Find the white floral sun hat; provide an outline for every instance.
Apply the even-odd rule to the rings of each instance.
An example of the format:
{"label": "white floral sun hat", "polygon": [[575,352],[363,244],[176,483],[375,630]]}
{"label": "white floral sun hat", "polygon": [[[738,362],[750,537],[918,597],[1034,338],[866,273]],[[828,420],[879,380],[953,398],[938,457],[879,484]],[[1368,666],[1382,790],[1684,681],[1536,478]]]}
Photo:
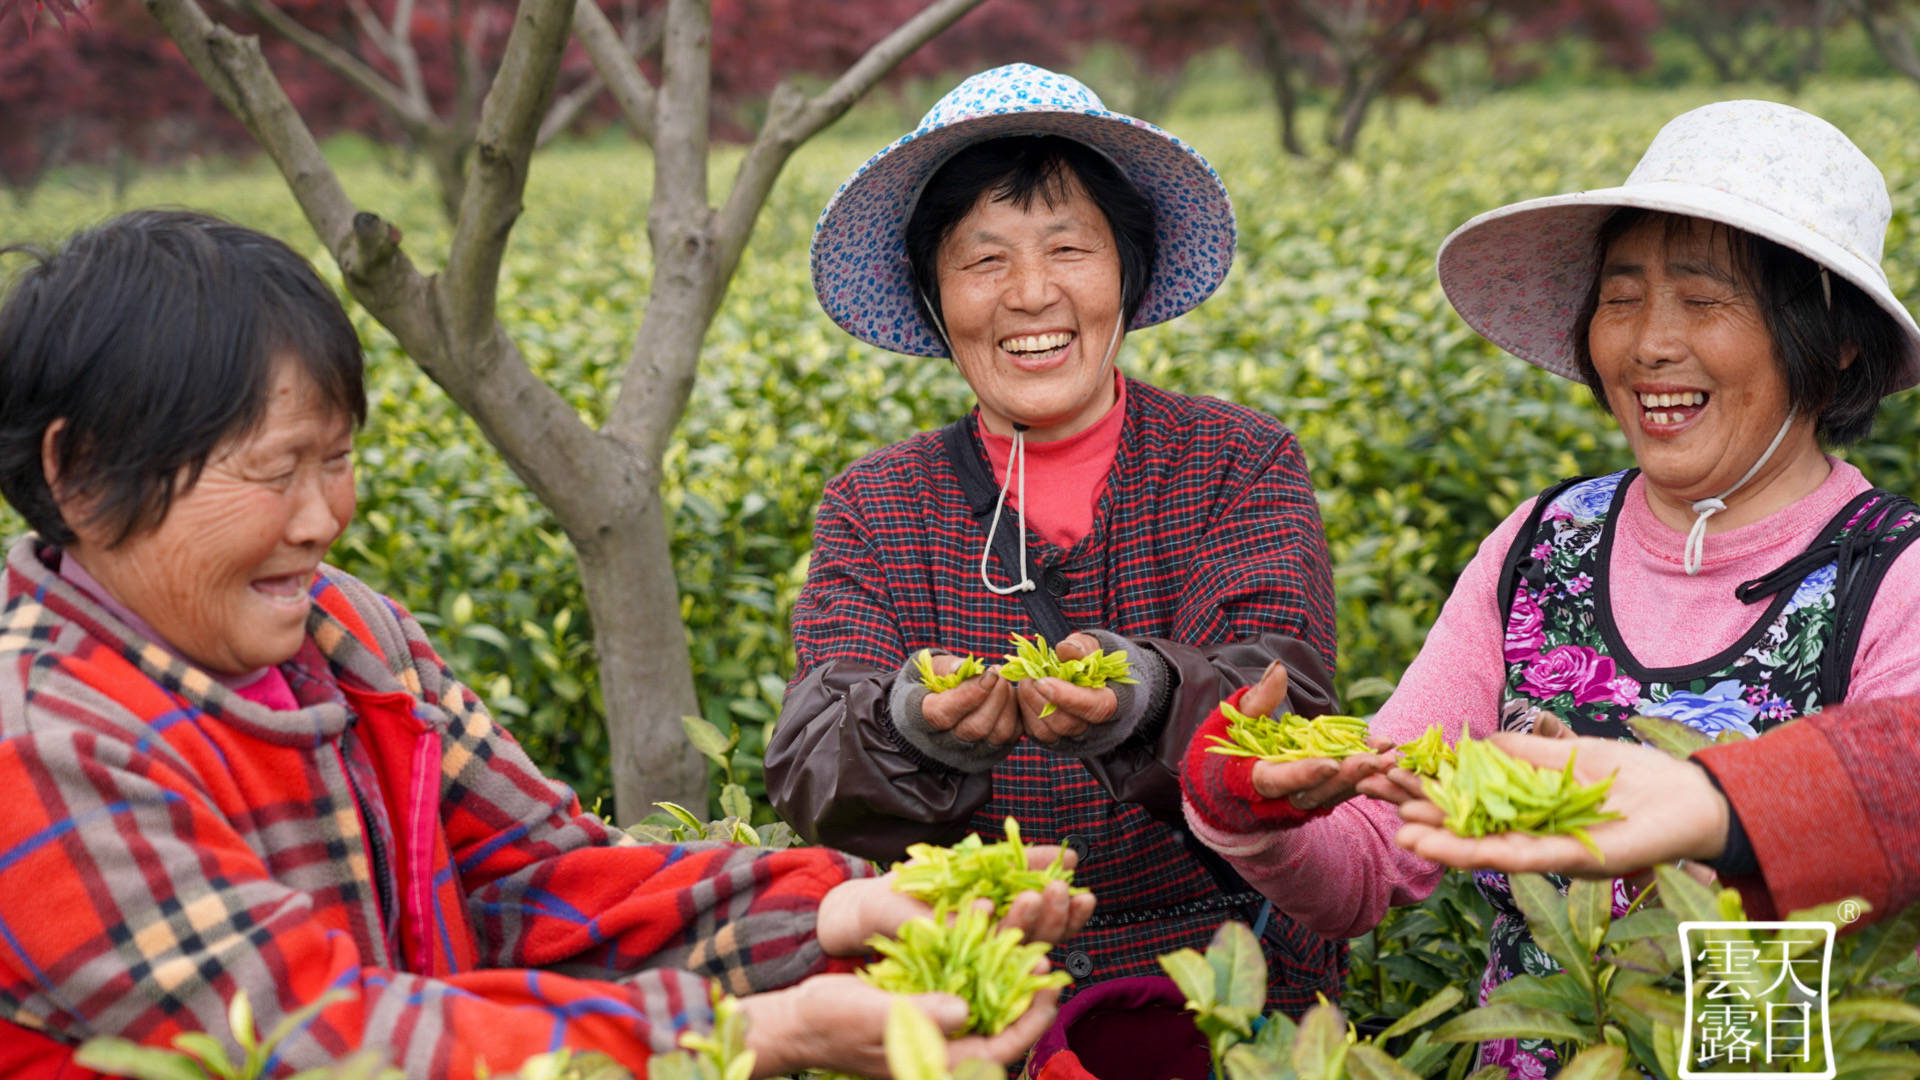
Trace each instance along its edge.
{"label": "white floral sun hat", "polygon": [[1136,329],[1167,321],[1195,307],[1216,289],[1228,272],[1235,245],[1235,219],[1225,186],[1215,171],[1194,148],[1152,124],[1108,110],[1091,90],[1072,78],[1028,64],[1013,64],[975,74],[937,102],[913,131],[875,154],[843,184],[824,210],[814,232],[811,255],[813,285],[824,310],[847,333],[883,348],[912,355],[946,356],[946,347],[921,316],[904,243],[905,226],[923,187],[939,167],[967,145],[1002,136],[1048,134],[1074,139],[1107,156],[1138,188],[1154,207],[1157,252],[1143,299],[1128,328]]}
{"label": "white floral sun hat", "polygon": [[1891,207],[1884,179],[1872,162],[1837,128],[1816,116],[1780,103],[1735,99],[1684,112],[1661,129],[1623,186],[1527,200],[1483,213],[1457,228],[1442,244],[1437,258],[1439,280],[1450,302],[1470,326],[1497,346],[1547,371],[1578,381],[1571,335],[1575,318],[1598,272],[1595,244],[1602,221],[1617,207],[1641,208],[1707,219],[1780,243],[1857,286],[1895,319],[1904,333],[1903,361],[1890,390],[1920,384],[1920,327],[1892,291],[1880,263]]}

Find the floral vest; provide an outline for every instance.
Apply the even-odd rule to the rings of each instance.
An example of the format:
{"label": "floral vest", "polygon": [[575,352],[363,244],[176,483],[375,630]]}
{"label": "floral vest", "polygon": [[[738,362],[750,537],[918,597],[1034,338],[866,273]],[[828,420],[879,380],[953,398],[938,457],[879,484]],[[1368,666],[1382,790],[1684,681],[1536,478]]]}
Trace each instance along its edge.
{"label": "floral vest", "polygon": [[[1539,710],[1557,715],[1579,735],[1633,739],[1626,720],[1639,714],[1672,718],[1711,736],[1730,731],[1751,737],[1845,697],[1859,635],[1880,580],[1904,546],[1920,536],[1920,509],[1910,500],[1875,488],[1861,494],[1830,519],[1806,550],[1772,573],[1738,587],[1737,598],[1762,607],[1751,630],[1719,654],[1679,667],[1647,668],[1623,645],[1608,602],[1607,573],[1623,500],[1637,469],[1569,481],[1543,494],[1506,555],[1499,600],[1506,615],[1504,649],[1507,691],[1501,728],[1530,731]],[[1475,882],[1493,907],[1488,964],[1479,995],[1483,1004],[1494,987],[1519,974],[1552,975],[1560,966],[1532,941],[1504,874],[1480,871]],[[1539,1040],[1504,1040],[1481,1045],[1479,1063],[1505,1065],[1516,1080],[1548,1076],[1558,1068],[1551,1047]],[[1622,914],[1631,900],[1625,881],[1614,882],[1614,914]]]}

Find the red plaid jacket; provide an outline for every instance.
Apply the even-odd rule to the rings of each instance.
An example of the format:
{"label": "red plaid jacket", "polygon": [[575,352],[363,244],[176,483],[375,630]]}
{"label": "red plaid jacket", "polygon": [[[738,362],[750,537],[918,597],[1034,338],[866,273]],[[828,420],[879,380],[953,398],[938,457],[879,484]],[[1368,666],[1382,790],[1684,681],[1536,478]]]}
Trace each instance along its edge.
{"label": "red plaid jacket", "polygon": [[[937,431],[870,453],[828,484],[818,513],[808,579],[792,617],[798,664],[765,760],[769,797],[800,832],[821,843],[875,858],[894,858],[912,840],[951,840],[971,827],[996,836],[1005,815],[1018,818],[1024,838],[1081,849],[1079,883],[1091,886],[1100,902],[1092,924],[1052,957],[1082,985],[1125,975],[1158,974],[1158,954],[1205,944],[1224,919],[1255,920],[1261,899],[1235,878],[1214,876],[1180,821],[1177,769],[1193,726],[1231,690],[1258,677],[1283,644],[1331,671],[1335,647],[1331,575],[1313,491],[1294,436],[1273,418],[1217,399],[1179,395],[1129,380],[1121,439],[1091,533],[1067,552],[1030,533],[1030,576],[1054,590],[1069,624],[1130,637],[1165,658],[1176,682],[1169,729],[1096,758],[1067,757],[1025,740],[988,774],[949,770],[902,743],[888,716],[887,695],[906,657],[922,648],[996,656],[1008,651],[1009,634],[1035,632],[1021,600],[987,592],[978,574],[987,525],[974,517]],[[1339,988],[1344,949],[1275,914],[1267,932],[1273,1004],[1296,1013]],[[995,562],[996,581],[1013,573]]]}
{"label": "red plaid jacket", "polygon": [[562,1045],[605,1050],[643,1073],[646,1056],[672,1048],[680,1032],[710,1025],[709,978],[735,993],[786,985],[828,967],[812,934],[816,903],[833,884],[869,872],[862,862],[821,849],[770,853],[718,844],[644,846],[582,811],[570,791],[545,779],[467,689],[453,679],[407,612],[336,570],[322,573],[306,649],[283,669],[304,708],[281,714],[244,700],[131,632],[58,577],[45,561],[56,554],[30,537],[13,548],[6,570],[0,656],[0,1075],[69,1075],[72,1044],[107,1033],[158,1045],[191,1028],[226,1033],[225,1001],[246,988],[262,1028],[331,990],[345,995],[284,1045],[275,1066],[283,1073],[325,1062],[359,1046],[381,1047],[412,1077],[512,1070],[529,1055]]}

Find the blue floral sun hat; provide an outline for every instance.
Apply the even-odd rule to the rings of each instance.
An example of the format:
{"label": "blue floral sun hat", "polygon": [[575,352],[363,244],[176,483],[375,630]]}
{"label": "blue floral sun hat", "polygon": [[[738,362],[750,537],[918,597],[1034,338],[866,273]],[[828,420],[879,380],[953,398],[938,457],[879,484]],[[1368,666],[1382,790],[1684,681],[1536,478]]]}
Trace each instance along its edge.
{"label": "blue floral sun hat", "polygon": [[941,165],[970,144],[1001,136],[1047,134],[1074,139],[1105,155],[1138,187],[1154,209],[1157,251],[1144,297],[1128,328],[1137,329],[1167,321],[1197,306],[1217,288],[1228,272],[1235,245],[1235,219],[1227,191],[1217,173],[1194,148],[1152,124],[1109,110],[1089,88],[1069,77],[1028,64],[1012,64],[973,75],[935,104],[916,129],[872,156],[839,188],[817,222],[811,249],[812,280],[821,305],[834,322],[858,339],[909,355],[945,356],[948,350],[920,314],[905,247],[905,227],[924,185]]}

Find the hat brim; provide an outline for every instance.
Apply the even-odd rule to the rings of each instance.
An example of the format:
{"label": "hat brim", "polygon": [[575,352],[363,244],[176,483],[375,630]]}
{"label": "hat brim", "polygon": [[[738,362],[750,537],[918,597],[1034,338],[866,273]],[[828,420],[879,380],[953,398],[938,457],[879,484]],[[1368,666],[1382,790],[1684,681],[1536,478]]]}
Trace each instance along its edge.
{"label": "hat brim", "polygon": [[1235,242],[1235,217],[1223,182],[1196,149],[1153,125],[1117,113],[1089,110],[1081,112],[1026,111],[980,115],[910,134],[876,153],[835,193],[816,226],[811,249],[812,280],[822,307],[836,324],[855,337],[890,350],[913,355],[946,356],[947,349],[922,316],[909,269],[904,236],[907,219],[922,187],[938,168],[966,146],[996,137],[1036,134],[1058,135],[1086,144],[1112,160],[1153,204],[1157,250],[1146,291],[1128,328],[1137,329],[1166,321],[1194,308],[1218,287],[1230,268]]}
{"label": "hat brim", "polygon": [[1572,341],[1573,324],[1598,272],[1597,234],[1605,219],[1615,208],[1638,208],[1705,219],[1769,239],[1805,256],[1860,288],[1900,325],[1903,341],[1901,363],[1889,393],[1920,384],[1920,325],[1893,294],[1880,266],[1791,219],[1725,191],[1670,180],[1526,200],[1477,215],[1443,240],[1436,262],[1439,279],[1447,298],[1468,325],[1502,349],[1545,370],[1580,382]]}

